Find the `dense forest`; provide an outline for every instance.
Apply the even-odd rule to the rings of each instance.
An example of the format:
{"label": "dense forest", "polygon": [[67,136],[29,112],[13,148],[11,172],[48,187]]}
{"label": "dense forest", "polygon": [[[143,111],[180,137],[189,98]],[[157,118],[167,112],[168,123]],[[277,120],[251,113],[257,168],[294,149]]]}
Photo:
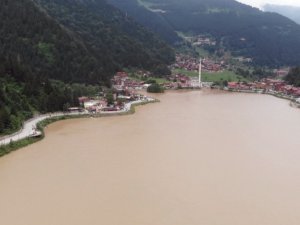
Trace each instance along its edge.
{"label": "dense forest", "polygon": [[286,77],[285,79],[289,84],[296,85],[294,86],[300,87],[300,67],[294,67],[296,68],[292,68],[289,73]]}
{"label": "dense forest", "polygon": [[114,7],[108,4],[103,0],[54,0],[50,1],[46,0],[34,0],[37,4],[45,10],[50,16],[56,20],[66,28],[74,33],[78,39],[82,41],[88,49],[99,62],[97,67],[110,70],[114,68],[134,67],[146,69],[160,75],[169,73],[167,65],[174,61],[174,52],[166,43],[158,38],[154,33],[150,32],[134,21],[133,19]]}
{"label": "dense forest", "polygon": [[[149,70],[157,74],[166,74],[170,72],[167,65],[174,61],[174,52],[167,44],[154,34],[143,27],[117,9],[102,0],[82,0],[78,1],[62,0],[45,1],[41,0],[2,0],[0,6],[0,134],[5,134],[14,131],[20,127],[23,121],[38,112],[45,112],[60,111],[72,105],[77,105],[78,96],[96,94],[100,86],[109,86],[111,77],[116,71],[126,67],[131,67]],[[96,86],[89,86],[85,84],[92,84]]]}
{"label": "dense forest", "polygon": [[108,84],[112,74],[123,67],[134,67],[146,69],[159,73],[167,73],[167,65],[174,60],[174,54],[171,48],[152,33],[146,30],[118,10],[100,0],[95,1],[91,0],[80,1],[58,0],[50,1],[36,0],[36,4],[30,0],[0,1],[0,56],[13,63],[23,67],[30,73],[37,76],[44,76],[69,82],[83,82]]}
{"label": "dense forest", "polygon": [[60,81],[51,81],[46,78],[33,76],[31,77],[25,76],[28,78],[23,82],[17,81],[14,77],[16,71],[18,74],[23,74],[21,70],[13,71],[9,69],[5,76],[0,76],[0,135],[10,133],[19,129],[24,121],[25,120],[31,117],[36,113],[40,113],[60,111],[66,110],[71,106],[79,106],[78,97],[83,96],[92,96],[100,92],[100,86],[95,86],[80,84],[66,84]]}
{"label": "dense forest", "polygon": [[[137,2],[142,2],[150,11],[154,11],[164,19],[174,30],[188,34],[207,34],[211,35],[217,39],[218,48],[222,48],[229,51],[236,56],[243,56],[253,58],[253,63],[258,66],[264,66],[277,67],[285,65],[294,66],[300,64],[300,26],[289,19],[276,13],[263,12],[255,8],[245,5],[233,0],[140,0]],[[129,11],[126,7],[123,11]]]}
{"label": "dense forest", "polygon": [[156,33],[163,39],[169,43],[173,45],[175,45],[181,42],[182,40],[177,34],[172,26],[165,20],[163,16],[159,14],[147,9],[144,5],[140,4],[142,2],[138,0],[107,0],[107,2],[117,7],[125,13],[129,15],[135,19],[144,26],[146,27],[155,33]]}
{"label": "dense forest", "polygon": [[[103,81],[107,82],[107,78],[101,74],[106,73],[113,73],[112,69],[101,70],[96,58],[88,50],[84,43],[81,42],[71,35],[52,19],[36,7],[32,1],[26,0],[11,0],[9,1],[0,1],[0,62],[1,64],[9,62],[12,68],[18,67],[22,67],[24,72],[36,76],[44,76],[67,81],[92,81],[99,82]],[[20,74],[16,79],[23,80],[27,78]]]}

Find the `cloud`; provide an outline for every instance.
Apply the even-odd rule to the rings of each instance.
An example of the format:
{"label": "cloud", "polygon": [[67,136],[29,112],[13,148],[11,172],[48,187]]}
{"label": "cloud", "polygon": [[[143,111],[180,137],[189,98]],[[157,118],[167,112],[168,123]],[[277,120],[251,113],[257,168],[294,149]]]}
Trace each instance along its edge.
{"label": "cloud", "polygon": [[254,7],[261,8],[266,4],[286,5],[296,6],[300,6],[300,2],[297,0],[284,0],[286,1],[278,0],[236,0],[238,1],[245,4],[250,5]]}

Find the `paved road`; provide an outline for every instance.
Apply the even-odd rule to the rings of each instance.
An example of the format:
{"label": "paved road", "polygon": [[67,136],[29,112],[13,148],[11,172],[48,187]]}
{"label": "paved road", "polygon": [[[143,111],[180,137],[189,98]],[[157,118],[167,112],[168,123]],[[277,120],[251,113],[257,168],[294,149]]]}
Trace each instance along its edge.
{"label": "paved road", "polygon": [[[56,113],[48,114],[41,115],[37,117],[31,119],[25,122],[22,129],[19,131],[11,135],[5,136],[1,138],[0,139],[0,145],[5,145],[10,143],[10,141],[17,141],[25,138],[28,137],[34,133],[36,128],[37,124],[43,120],[48,118],[53,117],[64,115],[64,113],[60,112]],[[69,115],[73,115],[71,114],[66,114]]]}
{"label": "paved road", "polygon": [[[0,146],[8,144],[12,141],[17,141],[28,137],[34,134],[35,133],[37,124],[43,120],[48,118],[60,116],[65,115],[81,115],[88,114],[87,112],[79,113],[81,112],[66,113],[60,112],[56,112],[58,113],[45,114],[31,119],[25,122],[22,129],[19,131],[11,135],[2,137],[0,139]],[[99,114],[110,114],[123,113],[128,112],[133,104],[138,104],[144,102],[150,102],[155,100],[151,98],[147,98],[146,100],[139,100],[125,104],[124,109],[116,112],[102,112]]]}

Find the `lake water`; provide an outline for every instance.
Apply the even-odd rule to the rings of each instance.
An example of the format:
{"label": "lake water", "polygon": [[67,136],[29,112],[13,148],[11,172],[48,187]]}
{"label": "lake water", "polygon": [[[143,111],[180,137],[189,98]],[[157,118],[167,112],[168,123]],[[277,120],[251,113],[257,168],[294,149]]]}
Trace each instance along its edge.
{"label": "lake water", "polygon": [[46,139],[0,159],[0,224],[7,225],[239,225],[300,225],[300,110],[290,107],[288,101],[265,95],[239,94],[209,91],[173,92],[156,96],[162,102],[139,107],[135,115],[94,119],[80,119],[57,122],[46,129]]}

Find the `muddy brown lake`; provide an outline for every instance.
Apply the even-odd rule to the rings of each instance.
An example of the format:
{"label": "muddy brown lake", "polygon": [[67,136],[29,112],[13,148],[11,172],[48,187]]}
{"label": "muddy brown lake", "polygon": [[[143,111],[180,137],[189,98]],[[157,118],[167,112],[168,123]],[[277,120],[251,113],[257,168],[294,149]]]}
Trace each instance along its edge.
{"label": "muddy brown lake", "polygon": [[205,91],[171,92],[156,96],[162,102],[138,107],[134,115],[102,118],[77,119],[57,122],[46,128],[46,138],[40,142],[0,158],[0,224],[7,225],[300,225],[300,110],[290,107],[288,101],[265,95],[228,93],[227,92]]}

